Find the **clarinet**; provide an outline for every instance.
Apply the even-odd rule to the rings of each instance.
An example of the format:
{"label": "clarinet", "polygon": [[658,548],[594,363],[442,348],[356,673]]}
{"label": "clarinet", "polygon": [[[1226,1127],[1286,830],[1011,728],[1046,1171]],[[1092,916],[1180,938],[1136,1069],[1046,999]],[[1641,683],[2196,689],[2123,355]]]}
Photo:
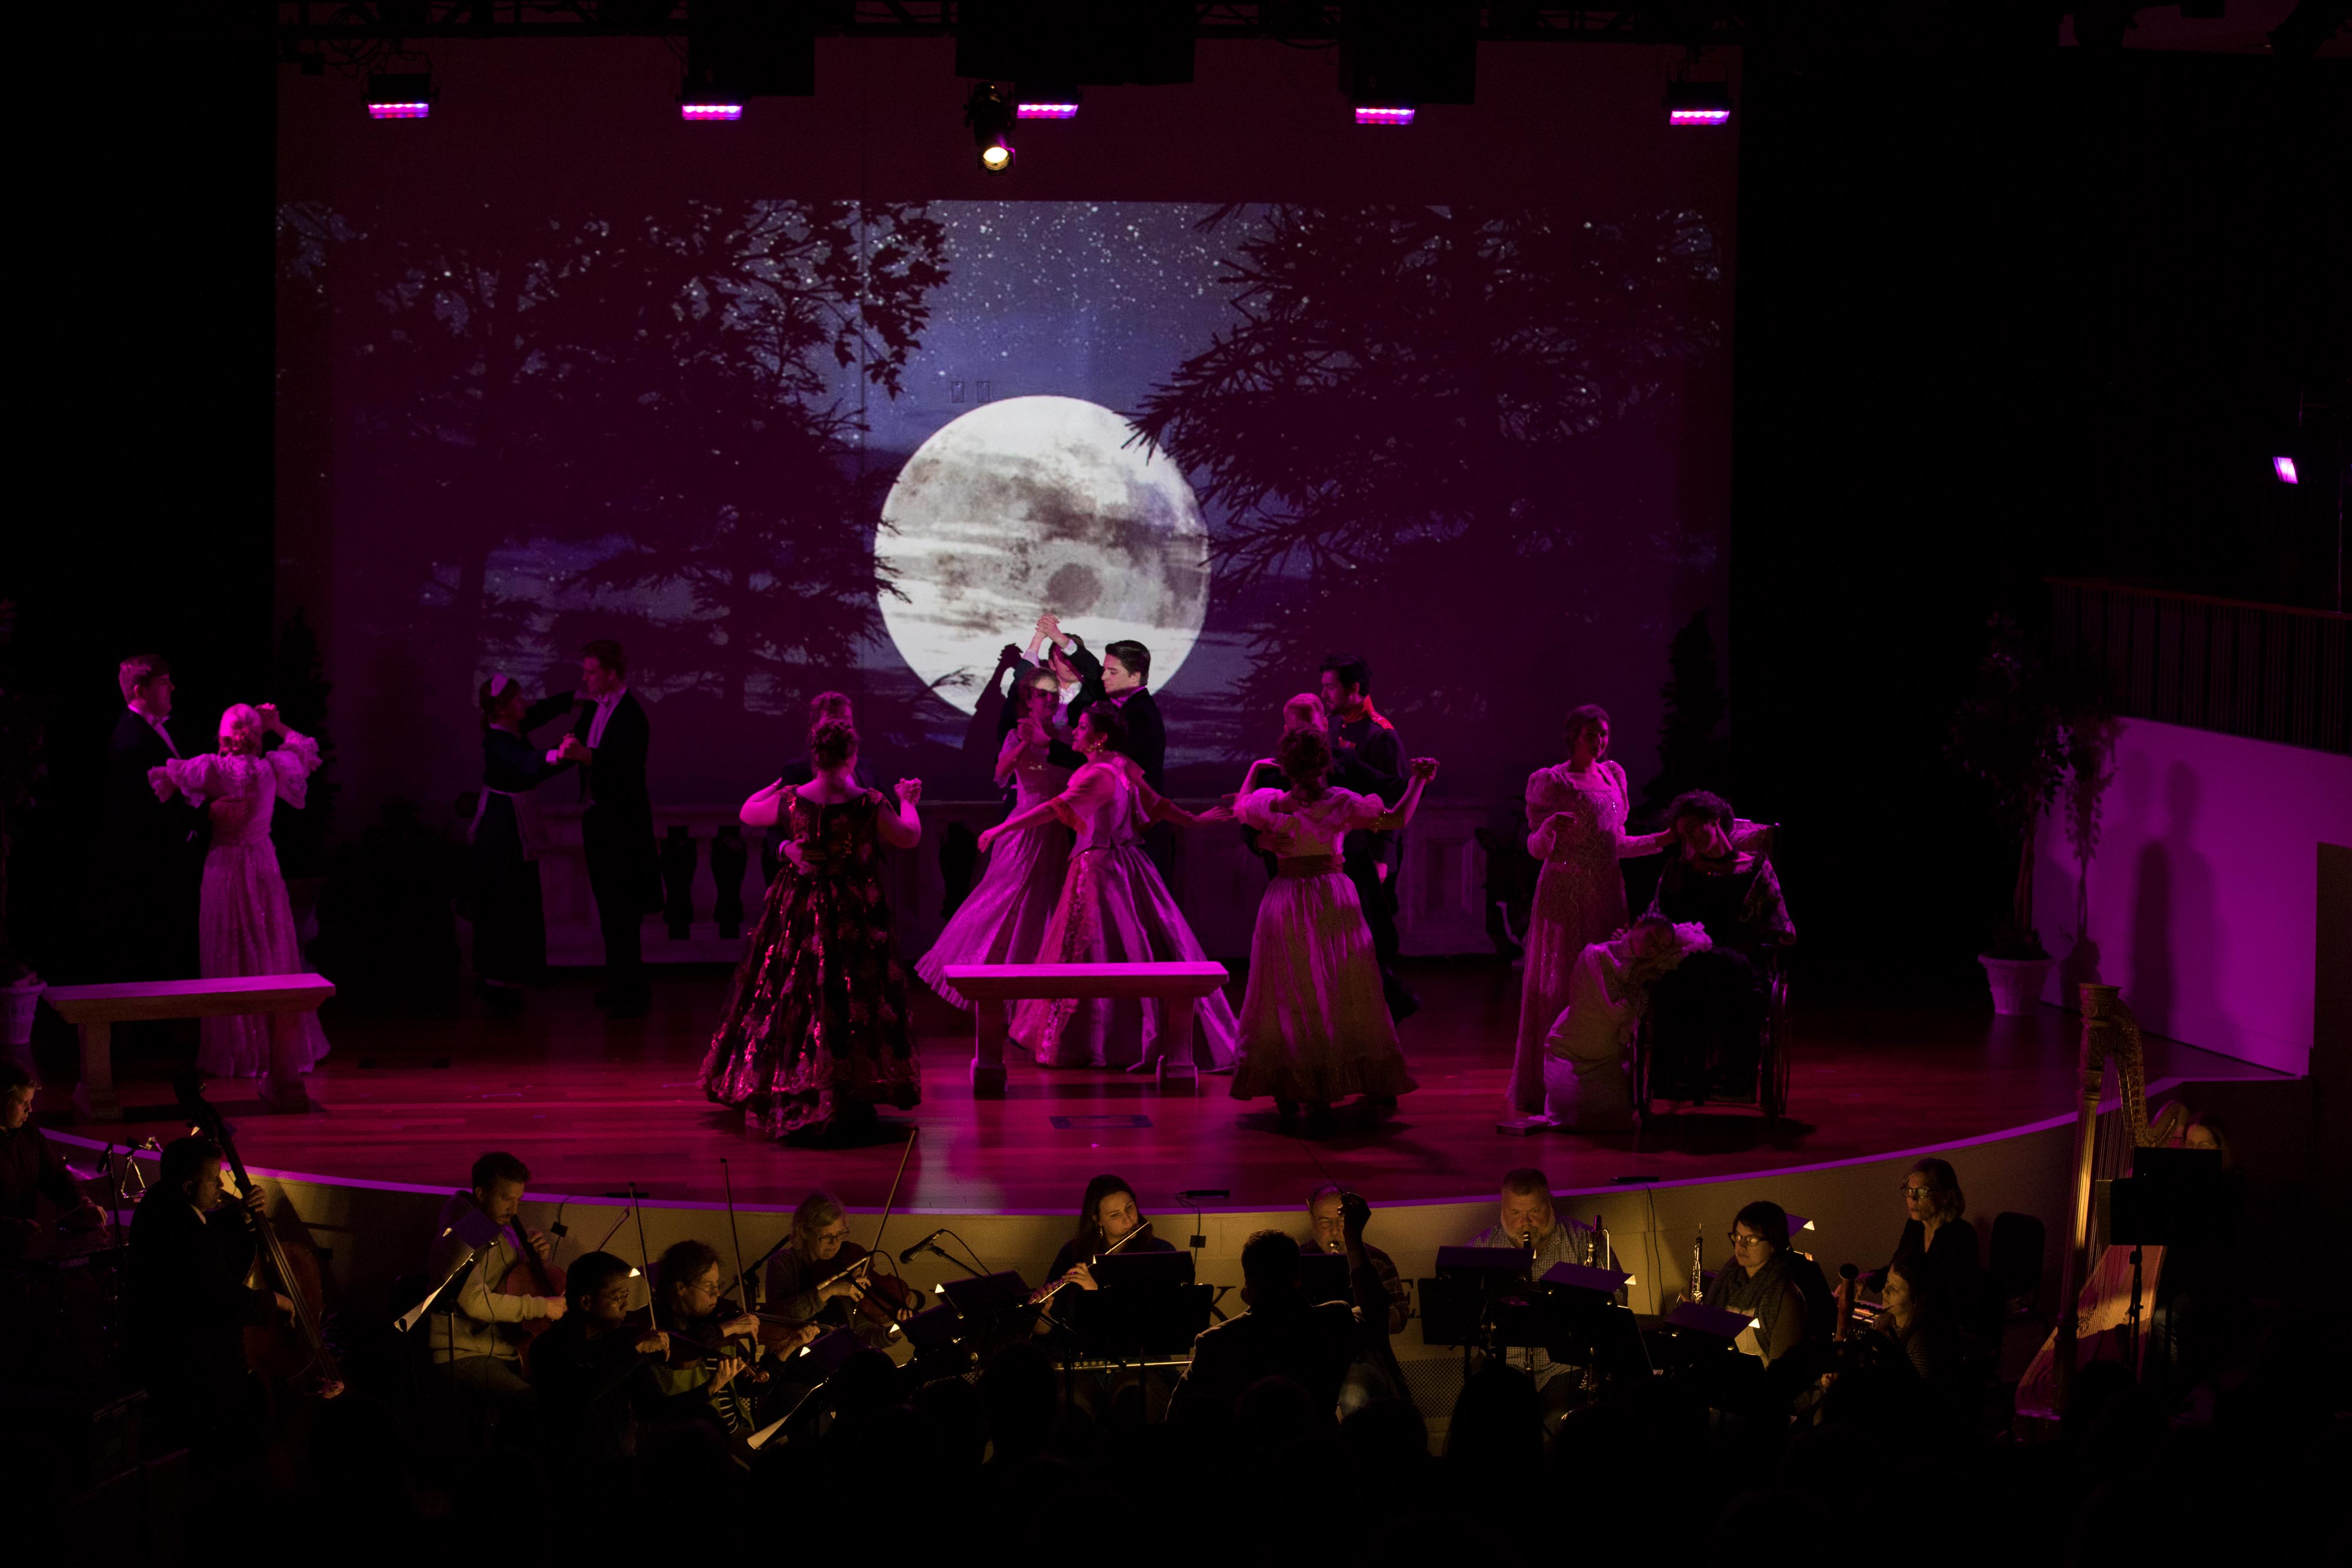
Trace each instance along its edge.
{"label": "clarinet", "polygon": [[1704,1252],[1704,1230],[1702,1227],[1695,1237],[1688,1282],[1687,1299],[1695,1303],[1702,1302],[1704,1292],[1703,1256]]}

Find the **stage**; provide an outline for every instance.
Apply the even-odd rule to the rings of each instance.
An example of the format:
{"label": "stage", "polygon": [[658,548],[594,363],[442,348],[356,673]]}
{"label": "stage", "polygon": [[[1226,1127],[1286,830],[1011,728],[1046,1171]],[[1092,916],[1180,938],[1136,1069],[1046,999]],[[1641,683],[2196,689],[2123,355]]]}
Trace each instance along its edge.
{"label": "stage", "polygon": [[[1181,1189],[1227,1189],[1214,1209],[1287,1211],[1327,1176],[1356,1186],[1379,1206],[1486,1199],[1508,1166],[1539,1165],[1559,1190],[1605,1188],[1634,1176],[1658,1183],[1705,1182],[1853,1161],[2000,1134],[2074,1111],[2077,1019],[2054,1009],[1999,1019],[1985,1008],[1871,1006],[1799,995],[1789,1117],[1773,1126],[1754,1111],[1715,1107],[1661,1117],[1638,1137],[1497,1134],[1516,1022],[1517,975],[1493,963],[1425,964],[1409,976],[1426,1005],[1400,1031],[1420,1088],[1384,1118],[1343,1106],[1338,1133],[1315,1140],[1277,1132],[1270,1101],[1233,1102],[1226,1077],[1202,1076],[1195,1092],[1119,1072],[1038,1070],[1014,1051],[1006,1098],[975,1102],[968,1086],[969,1019],[925,994],[918,1001],[925,1097],[913,1113],[885,1114],[886,1129],[918,1131],[898,1207],[944,1215],[1069,1211],[1091,1175],[1113,1170],[1135,1184],[1147,1209],[1174,1210]],[[333,1053],[307,1082],[317,1109],[296,1116],[267,1113],[248,1082],[211,1085],[250,1166],[330,1184],[454,1189],[482,1150],[511,1150],[531,1166],[533,1196],[598,1200],[636,1185],[656,1207],[719,1203],[730,1171],[739,1205],[785,1209],[821,1186],[860,1210],[883,1204],[902,1150],[898,1131],[857,1149],[795,1150],[745,1134],[740,1118],[704,1100],[696,1072],[727,981],[718,967],[657,968],[650,1016],[609,1023],[592,1004],[590,973],[562,976],[512,1017],[491,1017],[474,999],[430,1013],[333,1000],[321,1015]],[[125,1124],[49,1124],[95,1143],[175,1134],[168,1061],[128,1051],[118,1063]],[[2191,1047],[2149,1039],[2148,1081],[2275,1078],[2276,1074]],[[53,1071],[42,1108],[69,1117],[68,1082]]]}

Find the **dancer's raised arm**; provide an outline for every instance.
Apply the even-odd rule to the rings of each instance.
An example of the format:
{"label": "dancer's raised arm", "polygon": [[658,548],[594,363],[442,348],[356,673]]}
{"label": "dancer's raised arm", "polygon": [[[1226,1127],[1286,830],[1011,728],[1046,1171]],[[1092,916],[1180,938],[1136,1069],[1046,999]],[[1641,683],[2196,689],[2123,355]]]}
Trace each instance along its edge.
{"label": "dancer's raised arm", "polygon": [[780,779],[746,798],[739,812],[739,821],[746,827],[763,829],[773,826],[780,821],[786,787]]}
{"label": "dancer's raised arm", "polygon": [[1409,781],[1400,801],[1376,817],[1355,825],[1379,831],[1401,831],[1409,824],[1417,808],[1428,780],[1433,778],[1439,767],[1439,761],[1433,758],[1412,758],[1408,765]]}
{"label": "dancer's raised arm", "polygon": [[917,810],[923,790],[920,779],[901,779],[894,788],[898,806],[896,811],[877,811],[876,834],[885,842],[896,848],[911,848],[919,843],[922,831]]}

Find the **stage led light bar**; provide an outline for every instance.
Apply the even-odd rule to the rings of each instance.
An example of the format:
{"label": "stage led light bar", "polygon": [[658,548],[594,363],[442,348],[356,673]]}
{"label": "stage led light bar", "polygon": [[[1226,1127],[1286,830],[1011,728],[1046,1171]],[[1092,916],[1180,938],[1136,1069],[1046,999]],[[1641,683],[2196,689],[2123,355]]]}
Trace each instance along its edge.
{"label": "stage led light bar", "polygon": [[369,77],[366,101],[371,120],[423,120],[429,117],[435,94],[429,73],[392,74],[376,73]]}
{"label": "stage led light bar", "polygon": [[1013,96],[1014,117],[1019,120],[1071,120],[1076,118],[1082,99],[1082,92],[1074,85],[1062,82],[1025,83],[1017,88]]}
{"label": "stage led light bar", "polygon": [[744,109],[742,102],[716,97],[698,98],[680,100],[679,109],[681,120],[690,121],[733,121],[741,120]]}
{"label": "stage led light bar", "polygon": [[2290,455],[2277,455],[2273,458],[2273,474],[2281,483],[2291,486],[2299,485],[2299,476],[2295,459]]}
{"label": "stage led light bar", "polygon": [[1071,120],[1076,117],[1079,106],[1076,101],[1024,101],[1016,104],[1016,118],[1023,120]]}
{"label": "stage led light bar", "polygon": [[1718,126],[1727,123],[1733,110],[1727,83],[1679,81],[1669,84],[1664,101],[1670,126]]}
{"label": "stage led light bar", "polygon": [[1360,125],[1382,126],[1409,126],[1413,123],[1416,111],[1412,105],[1358,105],[1353,109],[1355,122]]}

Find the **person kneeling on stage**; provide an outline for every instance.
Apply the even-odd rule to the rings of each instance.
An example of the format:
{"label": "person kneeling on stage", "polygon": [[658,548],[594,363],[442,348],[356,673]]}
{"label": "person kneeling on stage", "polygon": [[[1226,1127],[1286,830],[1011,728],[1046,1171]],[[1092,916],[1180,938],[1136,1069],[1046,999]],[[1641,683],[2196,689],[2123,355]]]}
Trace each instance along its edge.
{"label": "person kneeling on stage", "polygon": [[82,1233],[104,1227],[105,1212],[81,1190],[56,1148],[30,1119],[37,1086],[32,1074],[16,1061],[0,1061],[0,1257],[16,1256],[32,1249],[38,1242],[37,1199],[46,1196],[59,1212],[61,1228]]}
{"label": "person kneeling on stage", "polygon": [[1654,988],[1653,1006],[1659,1055],[1653,1077],[1662,1092],[1677,1099],[1700,1099],[1714,1083],[1737,1084],[1752,1077],[1764,1007],[1759,978],[1768,950],[1794,943],[1795,934],[1772,865],[1762,854],[1742,850],[1743,832],[1727,802],[1706,791],[1690,791],[1669,806],[1666,825],[1675,842],[1649,911],[1678,925],[1701,925],[1709,940],[1708,951],[1693,954]]}
{"label": "person kneeling on stage", "polygon": [[426,1279],[437,1281],[447,1276],[468,1245],[458,1233],[459,1223],[476,1210],[499,1228],[496,1241],[477,1252],[438,1298],[428,1329],[436,1372],[449,1386],[466,1397],[497,1410],[530,1398],[530,1386],[522,1375],[520,1323],[562,1319],[567,1308],[564,1296],[528,1291],[538,1281],[523,1257],[526,1247],[544,1260],[552,1246],[542,1233],[521,1231],[516,1224],[530,1171],[516,1155],[496,1151],[483,1155],[472,1167],[469,1190],[455,1194],[443,1207],[426,1263]]}
{"label": "person kneeling on stage", "polygon": [[1705,954],[1711,944],[1699,925],[1678,925],[1661,915],[1645,915],[1609,940],[1586,946],[1570,976],[1569,1002],[1551,1027],[1545,1043],[1544,1078],[1547,1118],[1564,1130],[1583,1134],[1627,1131],[1634,1125],[1633,1108],[1625,1068],[1638,1023],[1649,1007],[1651,988],[1691,956]]}
{"label": "person kneeling on stage", "polygon": [[133,1218],[128,1266],[131,1341],[163,1430],[164,1448],[184,1442],[204,1457],[220,1457],[259,1436],[258,1392],[247,1369],[242,1330],[269,1323],[294,1308],[287,1296],[243,1284],[256,1256],[255,1223],[265,1214],[263,1194],[257,1186],[236,1206],[225,1201],[222,1145],[207,1137],[176,1139],[163,1150],[157,1177]]}
{"label": "person kneeling on stage", "polygon": [[[1229,1414],[1243,1393],[1265,1377],[1293,1378],[1308,1391],[1319,1411],[1337,1412],[1342,1385],[1364,1344],[1355,1309],[1340,1301],[1308,1304],[1301,1289],[1298,1243],[1281,1231],[1266,1230],[1253,1234],[1242,1250],[1245,1312],[1202,1332],[1194,1342],[1191,1363],[1172,1398],[1171,1417],[1198,1409]],[[1377,1270],[1362,1260],[1360,1244],[1356,1257],[1357,1294],[1375,1329],[1383,1322],[1385,1296]]]}

